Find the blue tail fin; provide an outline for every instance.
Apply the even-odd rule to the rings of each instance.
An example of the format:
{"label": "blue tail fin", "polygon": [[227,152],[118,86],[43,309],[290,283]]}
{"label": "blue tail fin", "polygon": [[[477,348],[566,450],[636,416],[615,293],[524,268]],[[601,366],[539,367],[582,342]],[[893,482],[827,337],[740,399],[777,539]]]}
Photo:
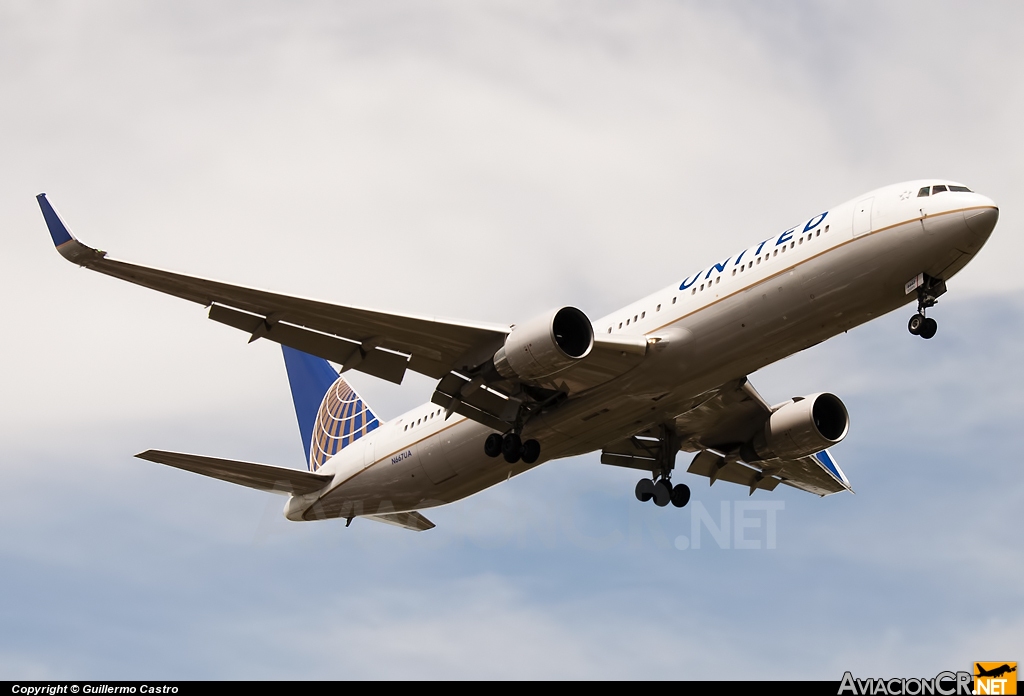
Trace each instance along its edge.
{"label": "blue tail fin", "polygon": [[309,469],[315,471],[340,450],[379,426],[379,420],[349,384],[323,359],[282,345],[291,392]]}

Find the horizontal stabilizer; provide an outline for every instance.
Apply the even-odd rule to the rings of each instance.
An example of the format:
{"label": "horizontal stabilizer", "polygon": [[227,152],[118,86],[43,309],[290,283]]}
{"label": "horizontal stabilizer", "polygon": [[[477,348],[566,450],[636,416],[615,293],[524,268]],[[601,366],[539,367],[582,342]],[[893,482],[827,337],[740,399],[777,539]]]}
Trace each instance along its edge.
{"label": "horizontal stabilizer", "polygon": [[315,492],[329,484],[333,477],[291,468],[187,454],[153,450],[149,450],[136,455],[138,458],[174,467],[237,484],[266,491],[297,495]]}
{"label": "horizontal stabilizer", "polygon": [[370,519],[415,531],[423,531],[431,529],[435,527],[435,525],[418,512],[413,511],[411,512],[391,513],[374,515],[364,515],[365,518]]}

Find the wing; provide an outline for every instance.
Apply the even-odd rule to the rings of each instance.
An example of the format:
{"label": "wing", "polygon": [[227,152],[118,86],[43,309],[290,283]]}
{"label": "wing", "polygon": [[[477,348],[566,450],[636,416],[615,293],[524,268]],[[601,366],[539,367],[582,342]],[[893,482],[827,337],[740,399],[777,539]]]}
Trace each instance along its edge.
{"label": "wing", "polygon": [[576,394],[614,378],[636,367],[646,356],[649,340],[656,343],[660,339],[634,336],[597,335],[590,355],[552,379],[527,385],[503,380],[493,370],[492,358],[510,333],[510,327],[462,322],[383,312],[273,293],[114,260],[74,238],[43,193],[36,196],[56,249],[69,261],[98,272],[210,307],[208,318],[249,333],[251,342],[262,337],[342,365],[342,371],[356,370],[399,384],[408,369],[439,380],[431,401],[502,432],[508,429],[525,403],[535,410],[568,394]]}
{"label": "wing", "polygon": [[[751,441],[772,414],[772,409],[745,378],[730,382],[695,398],[684,412],[674,420],[680,450],[698,452],[687,472],[708,477],[711,485],[722,480],[748,487],[751,495],[755,489],[772,490],[780,483],[822,496],[843,491],[852,491],[848,480],[828,450],[795,459],[773,459],[745,462],[738,454],[741,445]],[[649,471],[659,471],[655,460],[663,437],[660,433],[648,432],[613,444],[603,449],[601,459],[603,463]]]}
{"label": "wing", "polygon": [[73,237],[43,194],[36,196],[57,250],[69,261],[98,272],[210,307],[209,318],[250,333],[251,339],[266,338],[337,363],[399,384],[407,369],[439,379],[463,364],[478,362],[477,355],[497,351],[508,334],[508,327],[469,323],[383,312],[295,297],[185,275],[110,259],[105,252],[86,246]]}
{"label": "wing", "polygon": [[291,468],[187,454],[155,450],[150,450],[136,455],[138,458],[166,465],[256,489],[273,492],[300,495],[320,490],[330,483],[334,477]]}

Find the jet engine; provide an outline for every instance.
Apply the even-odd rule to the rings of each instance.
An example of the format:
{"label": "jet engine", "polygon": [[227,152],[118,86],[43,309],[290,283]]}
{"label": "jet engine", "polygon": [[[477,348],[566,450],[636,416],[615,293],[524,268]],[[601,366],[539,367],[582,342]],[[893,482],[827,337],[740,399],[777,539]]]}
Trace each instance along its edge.
{"label": "jet engine", "polygon": [[573,307],[564,307],[549,312],[513,328],[502,347],[493,356],[494,367],[503,378],[529,381],[540,380],[567,369],[590,353],[594,344],[593,326],[587,316],[580,310]]}
{"label": "jet engine", "polygon": [[793,459],[816,453],[843,440],[849,430],[849,418],[847,409],[839,398],[829,393],[820,393],[802,397],[797,397],[775,409],[763,429],[743,449],[742,455],[747,462],[775,458]]}

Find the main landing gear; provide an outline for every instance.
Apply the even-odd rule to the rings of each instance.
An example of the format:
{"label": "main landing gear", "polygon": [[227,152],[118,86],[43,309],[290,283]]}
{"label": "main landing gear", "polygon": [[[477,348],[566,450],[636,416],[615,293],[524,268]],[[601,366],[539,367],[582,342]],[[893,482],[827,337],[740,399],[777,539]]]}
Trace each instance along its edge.
{"label": "main landing gear", "polygon": [[637,484],[635,490],[636,498],[641,502],[653,501],[658,507],[666,507],[670,502],[677,508],[685,507],[690,499],[691,493],[689,487],[685,484],[672,485],[670,480],[664,477],[655,483],[652,479],[641,479]]}
{"label": "main landing gear", "polygon": [[946,292],[946,287],[944,281],[933,278],[925,274],[922,274],[911,283],[917,283],[916,289],[918,297],[918,312],[912,316],[908,323],[908,330],[911,334],[920,336],[925,339],[931,339],[937,333],[937,323],[934,319],[926,317],[926,310],[937,303],[937,298]]}
{"label": "main landing gear", "polygon": [[635,446],[653,459],[652,466],[652,478],[641,479],[635,486],[635,497],[641,502],[653,501],[658,507],[665,507],[670,503],[678,508],[683,508],[688,504],[691,494],[689,487],[684,484],[672,485],[670,478],[680,446],[680,437],[673,424],[662,424],[659,428],[656,437],[646,434],[632,439]]}
{"label": "main landing gear", "polygon": [[539,459],[541,448],[540,444],[537,440],[529,439],[524,442],[516,432],[509,432],[503,436],[498,433],[493,433],[485,440],[484,449],[486,455],[492,458],[502,456],[507,463],[513,464],[521,460],[527,464],[533,464]]}

